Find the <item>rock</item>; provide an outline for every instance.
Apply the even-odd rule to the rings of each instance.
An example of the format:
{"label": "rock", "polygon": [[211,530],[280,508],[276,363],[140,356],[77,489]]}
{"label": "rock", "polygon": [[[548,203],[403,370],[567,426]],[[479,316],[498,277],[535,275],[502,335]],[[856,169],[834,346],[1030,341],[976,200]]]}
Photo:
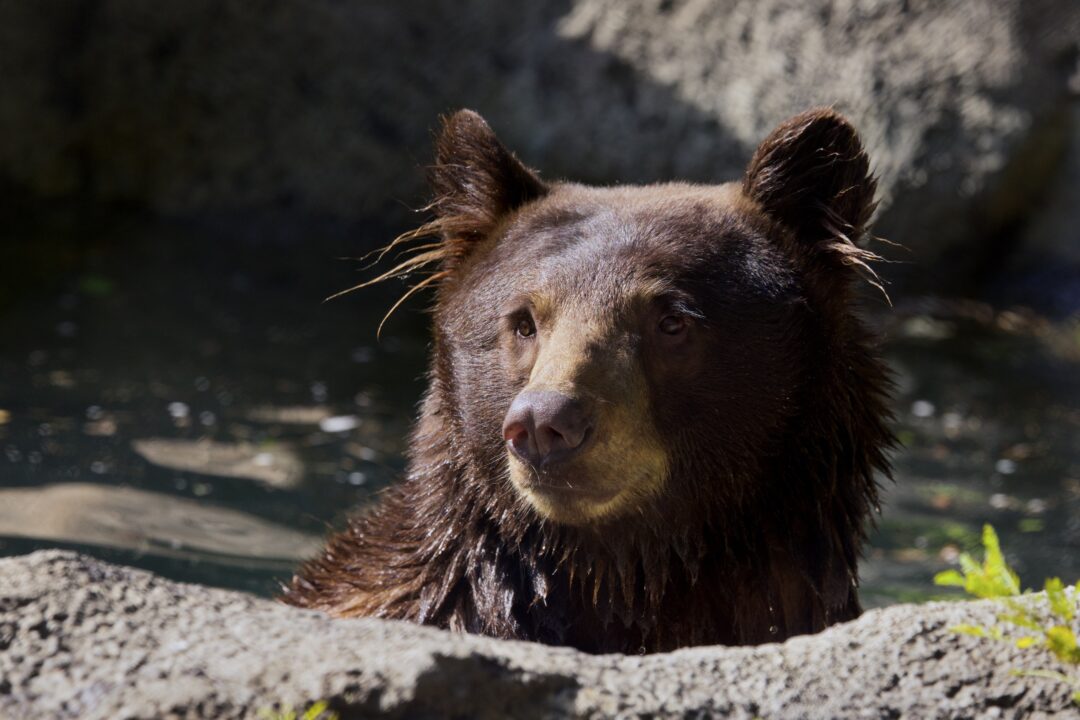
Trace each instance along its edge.
{"label": "rock", "polygon": [[299,561],[319,551],[322,545],[321,537],[244,512],[173,495],[134,488],[91,483],[56,483],[37,487],[0,487],[0,537],[33,538],[51,542],[62,542],[132,550],[139,554],[193,561],[209,557],[219,564],[280,570],[284,575]]}
{"label": "rock", "polygon": [[201,0],[153,6],[131,0],[0,0],[0,73],[6,80],[0,105],[0,178],[40,194],[78,193],[104,200],[125,200],[180,214],[276,207],[353,219],[381,215],[404,227],[400,203],[424,204],[419,165],[427,161],[428,134],[438,113],[465,105],[481,111],[523,158],[550,173],[588,181],[724,180],[739,176],[755,144],[781,119],[814,104],[833,104],[850,114],[866,135],[884,190],[880,233],[907,246],[887,273],[912,285],[952,287],[977,277],[1011,248],[1014,228],[1044,191],[1069,130],[1066,96],[1080,34],[1080,4],[1072,0],[990,0],[978,3],[886,2],[879,0],[567,0],[523,5],[482,0],[462,2],[343,3],[332,0],[265,0],[254,13],[248,5]]}
{"label": "rock", "polygon": [[149,463],[172,470],[222,477],[247,479],[278,488],[292,488],[299,484],[303,476],[304,466],[296,451],[287,445],[281,444],[272,448],[260,448],[250,443],[223,442],[206,439],[194,440],[152,437],[132,441],[132,450]]}
{"label": "rock", "polygon": [[[1039,308],[1051,314],[1064,317],[1080,312],[1080,224],[1078,214],[1080,206],[1080,102],[1075,102],[1072,111],[1072,127],[1065,159],[1054,188],[1044,200],[1037,214],[1022,231],[1016,252],[1004,259],[1004,268],[992,281],[993,294],[1009,302]],[[1080,67],[1075,78],[1080,92]]]}
{"label": "rock", "polygon": [[68,552],[46,551],[0,561],[0,716],[47,718],[247,718],[277,703],[296,708],[326,698],[342,717],[707,717],[723,715],[739,718],[1044,717],[1075,712],[1063,683],[1011,675],[1011,669],[1060,668],[1044,653],[951,633],[947,628],[958,622],[989,623],[995,611],[989,603],[937,603],[870,611],[857,621],[811,636],[754,648],[701,647],[657,656],[590,656],[566,649],[455,634],[412,625],[369,619],[344,621],[232,592],[174,583],[141,571],[114,566]]}

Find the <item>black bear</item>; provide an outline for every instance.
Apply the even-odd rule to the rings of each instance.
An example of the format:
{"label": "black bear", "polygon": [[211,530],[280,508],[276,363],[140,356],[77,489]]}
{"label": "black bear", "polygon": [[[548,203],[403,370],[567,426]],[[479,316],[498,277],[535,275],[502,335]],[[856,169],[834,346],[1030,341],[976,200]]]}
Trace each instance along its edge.
{"label": "black bear", "polygon": [[429,384],[410,446],[407,477],[329,542],[294,578],[283,600],[338,615],[399,619],[488,635],[570,646],[591,652],[653,652],[700,644],[756,644],[814,631],[859,615],[857,563],[869,515],[877,504],[876,474],[887,475],[889,376],[853,306],[874,255],[859,246],[875,204],[868,159],[852,126],[833,110],[816,108],[785,121],[759,145],[741,181],[718,185],[666,184],[606,187],[544,181],[506,149],[479,115],[463,110],[445,118],[432,171],[434,220],[404,238],[434,238],[388,276],[427,267],[436,293]]}

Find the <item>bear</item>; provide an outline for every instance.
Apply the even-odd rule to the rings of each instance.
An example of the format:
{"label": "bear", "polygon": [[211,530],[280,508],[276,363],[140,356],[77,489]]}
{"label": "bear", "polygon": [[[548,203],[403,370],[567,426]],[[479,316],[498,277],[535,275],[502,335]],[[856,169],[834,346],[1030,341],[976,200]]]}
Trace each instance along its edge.
{"label": "bear", "polygon": [[891,376],[857,310],[876,255],[861,246],[877,201],[868,157],[853,126],[834,109],[816,108],[784,121],[757,147],[741,180],[715,185],[680,183],[600,187],[543,179],[508,150],[479,115],[466,109],[444,117],[430,174],[433,220],[392,243],[423,240],[415,254],[376,280],[428,270],[418,285],[434,287],[431,355],[426,390],[410,441],[406,476],[299,569],[280,599],[337,616],[396,619],[500,638],[567,646],[591,653],[651,653],[704,644],[745,645],[779,641],[859,616],[858,559],[878,502],[879,481],[889,476]]}

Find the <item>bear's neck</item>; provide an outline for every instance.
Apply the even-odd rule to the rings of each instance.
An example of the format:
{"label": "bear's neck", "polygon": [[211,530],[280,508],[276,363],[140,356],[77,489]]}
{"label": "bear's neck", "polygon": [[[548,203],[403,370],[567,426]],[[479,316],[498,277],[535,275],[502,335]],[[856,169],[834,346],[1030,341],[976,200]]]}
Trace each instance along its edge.
{"label": "bear's neck", "polygon": [[749,589],[760,584],[753,594],[766,598],[769,593],[761,569],[747,559],[758,557],[758,553],[728,547],[721,550],[707,542],[707,528],[684,528],[679,537],[660,537],[633,527],[610,526],[586,530],[538,525],[530,529],[511,562],[524,569],[523,581],[535,576],[544,580],[521,583],[517,619],[526,637],[551,644],[568,645],[590,652],[654,652],[701,644],[745,644],[765,641],[779,630],[775,620],[771,622],[744,612],[738,605]]}
{"label": "bear's neck", "polygon": [[[421,607],[420,614],[392,616],[499,637],[567,645],[589,652],[655,652],[702,644],[757,644],[822,629],[830,623],[856,616],[859,611],[848,565],[820,554],[811,537],[821,531],[786,520],[776,529],[766,523],[732,534],[715,521],[682,524],[678,533],[650,531],[627,523],[584,529],[556,526],[522,514],[519,503],[507,508],[485,490],[494,484],[462,467],[451,476],[414,477],[409,482],[426,488],[433,507],[416,513],[419,517],[436,518],[435,505],[442,509],[441,527],[424,528],[429,541],[414,545],[416,577],[403,585],[417,589],[427,597],[402,603],[403,608]],[[804,572],[804,559],[791,556],[791,546],[802,544],[819,558],[817,570]],[[834,598],[825,598],[825,587],[831,582],[842,586]],[[752,517],[765,517],[776,508],[749,511]],[[402,496],[415,500],[419,491],[403,489]],[[387,532],[373,527],[368,536]]]}

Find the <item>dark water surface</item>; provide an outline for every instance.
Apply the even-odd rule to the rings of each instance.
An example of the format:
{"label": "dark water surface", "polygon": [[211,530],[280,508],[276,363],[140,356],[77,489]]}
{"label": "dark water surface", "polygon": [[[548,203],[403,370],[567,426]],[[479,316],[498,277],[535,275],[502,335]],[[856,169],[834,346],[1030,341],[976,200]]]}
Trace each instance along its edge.
{"label": "dark water surface", "polygon": [[[372,246],[390,237],[350,238],[337,233],[225,222],[203,225],[134,218],[86,220],[31,217],[12,224],[1,255],[9,290],[0,303],[0,556],[46,547],[71,547],[117,562],[146,567],[173,578],[270,594],[302,557],[315,551],[324,532],[401,473],[403,444],[421,389],[426,346],[426,317],[415,309],[398,314],[376,343],[375,326],[401,286],[360,292],[323,305],[322,298],[358,280],[357,264],[335,259],[357,246]],[[903,444],[863,569],[864,598],[869,606],[920,599],[935,593],[930,577],[976,543],[982,522],[995,524],[1011,560],[1029,585],[1052,573],[1074,581],[1080,573],[1080,327],[973,303],[900,302],[897,310],[872,312],[887,337],[886,353],[898,373],[897,424]]]}

